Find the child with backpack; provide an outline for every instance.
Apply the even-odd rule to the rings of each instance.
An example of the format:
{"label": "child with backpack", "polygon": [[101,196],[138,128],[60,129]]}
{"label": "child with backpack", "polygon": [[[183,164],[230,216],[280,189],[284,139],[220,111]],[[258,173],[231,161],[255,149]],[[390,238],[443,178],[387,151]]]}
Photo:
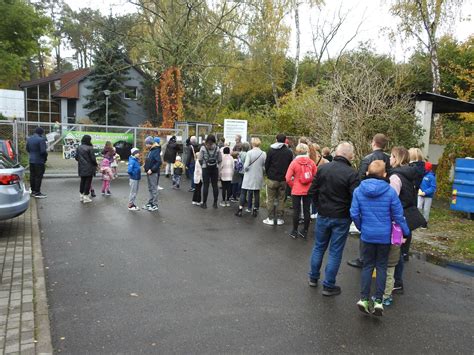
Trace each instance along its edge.
{"label": "child with backpack", "polygon": [[182,163],[182,159],[180,156],[176,156],[176,159],[174,164],[173,165],[173,170],[172,181],[173,189],[178,189],[180,188],[181,176],[183,175],[184,169],[184,164]]}
{"label": "child with backpack", "polygon": [[427,223],[428,221],[433,197],[435,193],[437,188],[436,181],[436,177],[432,169],[432,163],[427,161],[425,164],[425,173],[421,183],[420,188],[418,192],[418,208],[422,213]]}
{"label": "child with backpack", "polygon": [[[359,187],[354,190],[350,214],[356,226],[361,232],[363,267],[361,277],[361,297],[357,304],[359,310],[365,313],[383,316],[383,295],[386,287],[387,267],[392,240],[393,221],[402,229],[404,235],[408,235],[410,231],[406,223],[402,206],[396,191],[391,187],[389,181],[386,177],[385,163],[381,160],[375,160],[368,166],[367,178],[362,181]],[[372,308],[370,302],[370,295],[372,276],[374,268],[376,269],[376,289]]]}
{"label": "child with backpack", "polygon": [[230,154],[230,148],[227,146],[223,148],[223,154],[222,161],[219,167],[220,178],[222,186],[222,202],[219,204],[223,207],[230,207],[230,197],[232,193],[232,188],[231,183],[234,171],[234,160]]}
{"label": "child with backpack", "polygon": [[130,193],[129,195],[128,210],[133,211],[139,211],[140,208],[135,204],[136,198],[138,193],[140,178],[141,180],[141,167],[139,159],[140,153],[139,148],[134,148],[131,150],[131,154],[129,158],[128,168],[127,170],[129,177]]}
{"label": "child with backpack", "polygon": [[104,195],[111,196],[110,187],[111,180],[115,179],[114,178],[114,175],[112,170],[110,166],[110,160],[106,158],[104,158],[101,163],[100,168],[100,172],[102,175],[102,187],[101,191],[102,195]]}
{"label": "child with backpack", "polygon": [[[290,234],[291,238],[295,239],[299,237],[303,238],[307,237],[310,221],[310,212],[311,198],[308,194],[311,184],[317,172],[317,167],[313,160],[309,159],[309,146],[303,143],[301,143],[296,146],[295,152],[296,156],[289,166],[285,177],[288,185],[291,189],[292,202],[293,208],[293,229]],[[299,232],[298,228],[301,209],[301,201],[303,206],[303,213],[304,217],[303,230]]]}

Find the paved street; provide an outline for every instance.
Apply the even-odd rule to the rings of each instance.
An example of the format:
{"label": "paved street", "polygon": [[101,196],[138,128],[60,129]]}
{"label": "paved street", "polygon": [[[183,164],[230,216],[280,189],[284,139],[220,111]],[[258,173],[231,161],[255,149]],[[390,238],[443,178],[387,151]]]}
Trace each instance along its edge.
{"label": "paved street", "polygon": [[[44,191],[49,198],[37,202],[43,237],[42,241],[47,277],[48,299],[54,350],[58,352],[79,354],[90,353],[393,353],[472,353],[474,321],[473,278],[465,275],[417,260],[411,260],[406,268],[406,294],[397,297],[382,319],[362,315],[355,306],[359,293],[359,270],[346,266],[345,261],[355,256],[358,248],[358,241],[351,238],[348,242],[338,280],[343,292],[340,296],[325,299],[321,294],[321,286],[315,289],[307,286],[308,261],[313,241],[293,240],[288,237],[290,216],[285,217],[288,223],[282,227],[265,226],[261,222],[264,212],[256,219],[247,214],[241,219],[234,216],[234,208],[201,209],[191,205],[191,192],[170,190],[169,180],[162,177],[160,184],[166,188],[160,195],[160,210],[157,214],[144,211],[136,213],[125,210],[129,187],[125,178],[112,182],[112,197],[106,198],[99,195],[91,205],[80,205],[77,179],[52,179],[44,181]],[[139,197],[140,207],[146,199],[146,181],[142,179]]]}

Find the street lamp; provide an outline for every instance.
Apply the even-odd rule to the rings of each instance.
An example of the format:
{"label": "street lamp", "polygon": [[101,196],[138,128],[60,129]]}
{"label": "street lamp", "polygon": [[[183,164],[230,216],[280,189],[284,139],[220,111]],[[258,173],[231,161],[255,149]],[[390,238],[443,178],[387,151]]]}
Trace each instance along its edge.
{"label": "street lamp", "polygon": [[111,95],[111,91],[109,90],[104,90],[103,92],[106,97],[106,132],[108,132],[108,104],[109,96]]}

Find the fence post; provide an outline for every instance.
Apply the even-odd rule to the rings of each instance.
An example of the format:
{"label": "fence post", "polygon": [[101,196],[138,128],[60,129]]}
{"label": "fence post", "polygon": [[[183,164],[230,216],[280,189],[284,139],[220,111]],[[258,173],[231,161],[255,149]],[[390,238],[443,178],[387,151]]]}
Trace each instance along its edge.
{"label": "fence post", "polygon": [[133,147],[137,147],[137,129],[138,128],[134,127],[134,143]]}
{"label": "fence post", "polygon": [[18,133],[17,120],[14,120],[12,125],[13,131],[13,135],[15,148],[16,156],[16,163],[19,163],[19,153],[20,155],[18,144]]}

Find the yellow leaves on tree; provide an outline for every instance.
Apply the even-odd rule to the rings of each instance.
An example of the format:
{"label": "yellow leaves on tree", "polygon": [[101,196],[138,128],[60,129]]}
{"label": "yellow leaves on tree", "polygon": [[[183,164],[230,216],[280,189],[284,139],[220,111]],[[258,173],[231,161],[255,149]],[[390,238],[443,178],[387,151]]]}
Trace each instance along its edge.
{"label": "yellow leaves on tree", "polygon": [[183,119],[183,102],[184,91],[182,83],[181,73],[179,67],[170,67],[163,72],[160,78],[160,83],[159,87],[163,118],[162,127],[165,128],[174,128],[174,123]]}

